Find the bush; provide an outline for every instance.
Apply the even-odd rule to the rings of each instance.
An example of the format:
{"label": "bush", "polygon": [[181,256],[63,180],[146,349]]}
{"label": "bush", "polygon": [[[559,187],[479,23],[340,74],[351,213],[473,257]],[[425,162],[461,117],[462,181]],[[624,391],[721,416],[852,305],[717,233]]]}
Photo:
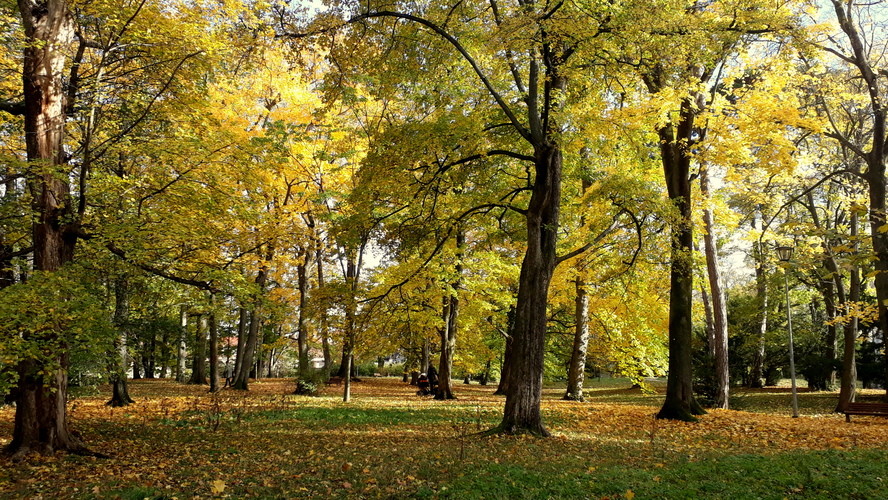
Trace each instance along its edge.
{"label": "bush", "polygon": [[806,380],[809,388],[817,391],[831,390],[830,383],[830,377],[833,371],[840,371],[842,368],[839,360],[817,355],[809,355],[799,360],[798,366],[800,375]]}
{"label": "bush", "polygon": [[297,386],[293,393],[297,395],[313,396],[317,395],[319,391],[323,386],[326,381],[325,379],[326,375],[322,369],[317,371],[312,371],[304,377],[297,380]]}

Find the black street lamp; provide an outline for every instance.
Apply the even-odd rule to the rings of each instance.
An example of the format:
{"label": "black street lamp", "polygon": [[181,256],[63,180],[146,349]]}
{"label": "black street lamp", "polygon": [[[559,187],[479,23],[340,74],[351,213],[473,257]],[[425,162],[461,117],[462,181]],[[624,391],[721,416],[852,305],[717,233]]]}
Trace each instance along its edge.
{"label": "black street lamp", "polygon": [[787,264],[784,268],[786,302],[787,320],[789,339],[789,352],[790,370],[792,389],[792,405],[793,411],[792,418],[798,418],[798,405],[796,379],[794,359],[793,337],[791,317],[790,300],[788,282],[788,273],[789,269],[788,265],[795,247],[789,246],[778,246],[776,249],[779,260]]}

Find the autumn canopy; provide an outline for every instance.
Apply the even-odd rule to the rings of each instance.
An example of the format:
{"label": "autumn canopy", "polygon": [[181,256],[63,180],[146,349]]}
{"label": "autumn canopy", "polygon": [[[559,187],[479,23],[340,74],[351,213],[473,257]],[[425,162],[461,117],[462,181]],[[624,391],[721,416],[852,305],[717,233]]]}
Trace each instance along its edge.
{"label": "autumn canopy", "polygon": [[[888,388],[884,332],[888,331],[888,231],[886,193],[887,6],[880,2],[786,0],[330,1],[323,4],[255,1],[21,0],[0,3],[0,390],[15,407],[5,447],[13,459],[65,451],[87,456],[109,455],[72,430],[70,388],[101,387],[112,409],[140,402],[131,380],[169,379],[216,394],[252,394],[261,378],[285,379],[280,397],[337,392],[347,404],[364,377],[398,377],[400,389],[426,373],[439,409],[461,398],[461,381],[492,387],[502,403],[477,434],[550,436],[570,427],[572,416],[547,421],[545,393],[557,386],[558,398],[592,411],[589,378],[619,378],[657,398],[657,420],[707,423],[706,409],[730,410],[735,390],[779,386],[785,378],[829,394],[828,409],[842,412],[861,390]],[[216,401],[212,415],[232,415],[238,403]],[[777,246],[793,247],[792,259],[780,261]]]}

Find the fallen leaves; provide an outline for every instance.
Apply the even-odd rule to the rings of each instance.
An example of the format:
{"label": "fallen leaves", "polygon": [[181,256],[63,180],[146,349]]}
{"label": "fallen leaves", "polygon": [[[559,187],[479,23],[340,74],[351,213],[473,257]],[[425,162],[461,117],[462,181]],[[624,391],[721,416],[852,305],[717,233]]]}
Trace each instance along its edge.
{"label": "fallen leaves", "polygon": [[210,490],[213,495],[221,495],[225,491],[226,487],[226,483],[221,480],[216,480],[212,482]]}
{"label": "fallen leaves", "polygon": [[[373,379],[353,386],[353,402],[344,405],[336,394],[314,398],[290,396],[292,381],[261,381],[246,393],[227,391],[213,397],[202,388],[163,381],[134,381],[130,390],[138,403],[112,412],[104,403],[107,397],[79,397],[71,422],[93,449],[116,455],[109,460],[62,456],[33,458],[27,465],[14,467],[0,457],[0,496],[33,497],[65,484],[61,497],[91,492],[102,497],[126,496],[123,492],[153,489],[157,496],[187,498],[211,495],[216,497],[281,496],[410,497],[421,491],[452,492],[468,466],[480,471],[489,466],[493,477],[510,468],[536,470],[545,463],[549,474],[585,484],[603,484],[598,478],[614,464],[650,471],[653,483],[668,482],[670,462],[677,457],[693,461],[715,454],[772,453],[800,449],[888,448],[888,420],[866,417],[847,425],[841,415],[827,414],[794,419],[783,415],[714,410],[695,424],[654,420],[655,406],[601,402],[590,389],[588,405],[561,401],[554,392],[543,397],[544,418],[555,437],[548,439],[494,436],[484,439],[462,437],[457,428],[482,429],[497,424],[504,399],[492,395],[493,387],[460,386],[460,400],[443,402],[415,398],[410,388],[393,379]],[[641,488],[631,483],[608,493],[611,498],[642,497]],[[0,435],[11,434],[13,409],[0,409]],[[217,431],[208,423],[214,418],[222,418]],[[520,481],[508,481],[508,487],[521,488]],[[460,460],[461,446],[466,456],[465,464]]]}

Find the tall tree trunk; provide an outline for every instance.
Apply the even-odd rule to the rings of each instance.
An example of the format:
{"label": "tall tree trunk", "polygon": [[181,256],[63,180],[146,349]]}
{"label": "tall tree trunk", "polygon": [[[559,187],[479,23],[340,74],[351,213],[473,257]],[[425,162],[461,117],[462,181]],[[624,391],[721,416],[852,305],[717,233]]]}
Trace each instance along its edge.
{"label": "tall tree trunk", "polygon": [[426,335],[423,340],[421,351],[420,368],[420,372],[427,373],[430,363],[431,349],[430,340]]}
{"label": "tall tree trunk", "polygon": [[160,347],[161,364],[159,372],[159,378],[166,378],[169,367],[169,363],[171,354],[170,349],[170,332],[168,329],[164,329],[161,339],[161,349]]}
{"label": "tall tree trunk", "polygon": [[708,353],[714,360],[715,356],[715,331],[713,311],[708,291],[705,285],[701,285],[700,288],[701,298],[704,308],[705,326],[708,349]]}
{"label": "tall tree trunk", "polygon": [[202,385],[207,383],[207,364],[206,360],[207,356],[207,317],[205,313],[198,316],[195,337],[195,344],[192,362],[192,375],[188,383]]}
{"label": "tall tree trunk", "polygon": [[185,384],[187,380],[185,375],[186,367],[186,345],[188,316],[186,306],[182,305],[180,308],[180,317],[179,324],[180,328],[177,348],[176,382]]}
{"label": "tall tree trunk", "polygon": [[579,277],[575,281],[576,298],[575,303],[575,332],[571,358],[568,373],[567,387],[563,400],[584,401],[583,389],[585,370],[585,366],[589,336],[588,310],[589,304],[589,299],[585,281]]}
{"label": "tall tree trunk", "polygon": [[725,297],[721,281],[720,267],[718,261],[717,245],[714,234],[715,228],[713,213],[711,206],[711,198],[707,166],[703,166],[700,171],[701,194],[704,202],[703,216],[704,228],[704,244],[713,316],[713,347],[716,376],[716,396],[715,407],[723,409],[729,409],[729,371],[728,348],[727,314]]}
{"label": "tall tree trunk", "polygon": [[209,325],[209,379],[210,383],[209,392],[214,393],[220,391],[219,380],[219,350],[218,327],[216,320],[214,295],[210,294],[210,310],[207,317]]}
{"label": "tall tree trunk", "polygon": [[308,349],[308,335],[305,318],[306,314],[307,279],[306,274],[306,265],[304,261],[297,265],[299,298],[299,310],[297,322],[298,337],[297,341],[299,369],[298,370],[299,378],[303,379],[309,375],[310,371]]}
{"label": "tall tree trunk", "polygon": [[[75,37],[75,23],[66,0],[19,0],[18,5],[25,33],[22,75],[25,109],[24,124],[27,159],[34,164],[32,186],[34,190],[33,264],[36,271],[55,272],[72,259],[77,238],[68,225],[73,214],[66,174],[53,167],[64,164],[63,140],[65,123],[63,76],[67,51]],[[46,361],[29,358],[19,363],[15,418],[12,439],[6,450],[17,460],[30,452],[51,454],[56,451],[87,452],[86,448],[69,430],[66,410],[67,396],[67,372],[69,364],[69,345],[58,330],[41,335],[39,339],[28,333],[24,340],[41,342],[57,346]]]}
{"label": "tall tree trunk", "polygon": [[[356,258],[350,254],[346,263],[346,281],[349,292],[346,298],[345,309],[345,336],[343,350],[343,360],[340,372],[344,382],[343,395],[343,402],[350,402],[351,392],[352,373],[354,369],[354,348],[356,323],[358,278],[360,269],[359,263],[360,257]],[[364,251],[362,247],[359,252]]]}
{"label": "tall tree trunk", "polygon": [[[826,319],[826,334],[825,338],[826,352],[826,358],[832,361],[837,358],[837,327],[834,321],[838,313],[835,300],[834,286],[832,280],[821,280],[818,287],[824,300]],[[836,371],[832,370],[828,380],[828,384],[831,389],[835,386],[836,378]]]}
{"label": "tall tree trunk", "polygon": [[[586,359],[589,337],[588,312],[588,304],[589,300],[585,282],[582,276],[584,270],[578,262],[576,267],[577,277],[575,281],[576,298],[575,303],[575,334],[568,371],[567,386],[563,399],[567,400],[584,401],[583,389]],[[584,175],[581,181],[581,196],[584,196],[591,186],[590,180]],[[584,214],[580,222],[580,227],[584,227],[587,221]]]}
{"label": "tall tree trunk", "polygon": [[[325,301],[321,306],[318,321],[318,332],[321,338],[324,361],[324,370],[325,376],[329,376],[332,362],[332,358],[328,327],[328,313]],[[318,237],[316,254],[318,289],[323,290],[325,286],[325,278],[323,262],[323,247]]]}
{"label": "tall tree trunk", "polygon": [[[763,388],[764,376],[764,363],[768,315],[767,284],[764,255],[760,243],[755,241],[752,249],[755,268],[756,298],[759,314],[757,342],[754,353],[749,383],[750,388]],[[753,216],[752,225],[754,230],[758,231],[759,220],[758,216],[760,212],[757,206]]]}
{"label": "tall tree trunk", "polygon": [[665,401],[656,418],[695,421],[697,416],[705,413],[694,398],[692,368],[692,303],[693,277],[691,271],[691,261],[693,241],[691,214],[690,153],[685,149],[689,146],[694,130],[694,104],[687,98],[682,101],[678,125],[668,124],[659,127],[657,131],[660,140],[661,156],[669,199],[675,208],[676,214],[671,223],[671,248],[669,330],[669,351],[668,374]]}
{"label": "tall tree trunk", "polygon": [[243,307],[240,307],[237,334],[237,344],[235,352],[235,360],[232,372],[232,379],[236,379],[242,367],[241,363],[243,362],[245,346],[248,340],[247,332],[249,321],[249,314],[247,308]]}
{"label": "tall tree trunk", "polygon": [[[856,353],[858,330],[858,319],[856,315],[851,314],[849,319],[843,326],[843,352],[842,374],[839,399],[835,412],[844,412],[850,403],[854,402],[855,398],[857,376],[856,367]],[[850,271],[849,298],[851,304],[857,304],[860,300],[861,281],[859,267],[855,264]],[[852,211],[850,222],[850,239],[853,248],[852,252],[856,255],[858,247],[858,232],[859,216],[857,211]],[[841,279],[841,275],[837,275],[837,279]]]}
{"label": "tall tree trunk", "polygon": [[115,282],[115,304],[114,323],[118,333],[115,343],[116,350],[108,354],[114,361],[110,363],[111,373],[112,397],[106,404],[113,407],[119,407],[126,406],[134,402],[128,392],[127,375],[128,359],[127,346],[129,317],[128,284],[126,278],[120,276]]}
{"label": "tall tree trunk", "polygon": [[[879,81],[879,73],[873,66],[870,51],[871,44],[867,43],[859,31],[860,21],[853,18],[856,3],[842,0],[831,0],[839,26],[847,38],[849,51],[841,55],[843,59],[851,63],[857,70],[865,86],[870,103],[872,122],[869,129],[869,152],[859,146],[852,140],[845,136],[844,130],[834,130],[833,136],[856,155],[868,167],[864,175],[867,182],[870,205],[870,232],[874,256],[876,301],[878,313],[878,326],[884,336],[888,337],[888,277],[888,234],[880,230],[888,221],[886,217],[886,163],[888,136],[886,132],[886,122],[888,111],[885,106],[885,98],[882,94],[884,88]],[[885,373],[888,380],[888,356],[885,356]]]}
{"label": "tall tree trunk", "polygon": [[463,265],[462,261],[465,242],[465,230],[459,226],[456,236],[455,272],[456,278],[452,284],[449,296],[445,298],[446,305],[445,310],[445,322],[441,337],[441,354],[439,362],[438,377],[439,377],[438,390],[435,396],[435,400],[446,400],[457,399],[453,393],[452,374],[453,359],[455,352],[460,302],[459,297],[459,291],[462,286],[462,279]]}
{"label": "tall tree trunk", "polygon": [[547,319],[548,290],[556,262],[556,246],[560,212],[562,160],[560,147],[553,142],[535,147],[535,178],[530,200],[526,213],[528,244],[520,271],[514,334],[509,369],[509,378],[503,420],[499,429],[506,434],[523,433],[544,436],[550,435],[543,424],[540,411]]}
{"label": "tall tree trunk", "polygon": [[[257,296],[254,301],[253,308],[250,314],[250,320],[247,341],[243,351],[243,359],[239,361],[238,365],[240,368],[235,377],[232,387],[238,390],[248,390],[248,383],[251,369],[253,368],[254,358],[259,342],[259,334],[261,319],[261,298],[264,294],[268,275],[268,267],[263,265],[260,269],[255,280],[257,288],[256,292]],[[274,255],[274,249],[270,247],[267,251],[265,260],[270,262]]]}

